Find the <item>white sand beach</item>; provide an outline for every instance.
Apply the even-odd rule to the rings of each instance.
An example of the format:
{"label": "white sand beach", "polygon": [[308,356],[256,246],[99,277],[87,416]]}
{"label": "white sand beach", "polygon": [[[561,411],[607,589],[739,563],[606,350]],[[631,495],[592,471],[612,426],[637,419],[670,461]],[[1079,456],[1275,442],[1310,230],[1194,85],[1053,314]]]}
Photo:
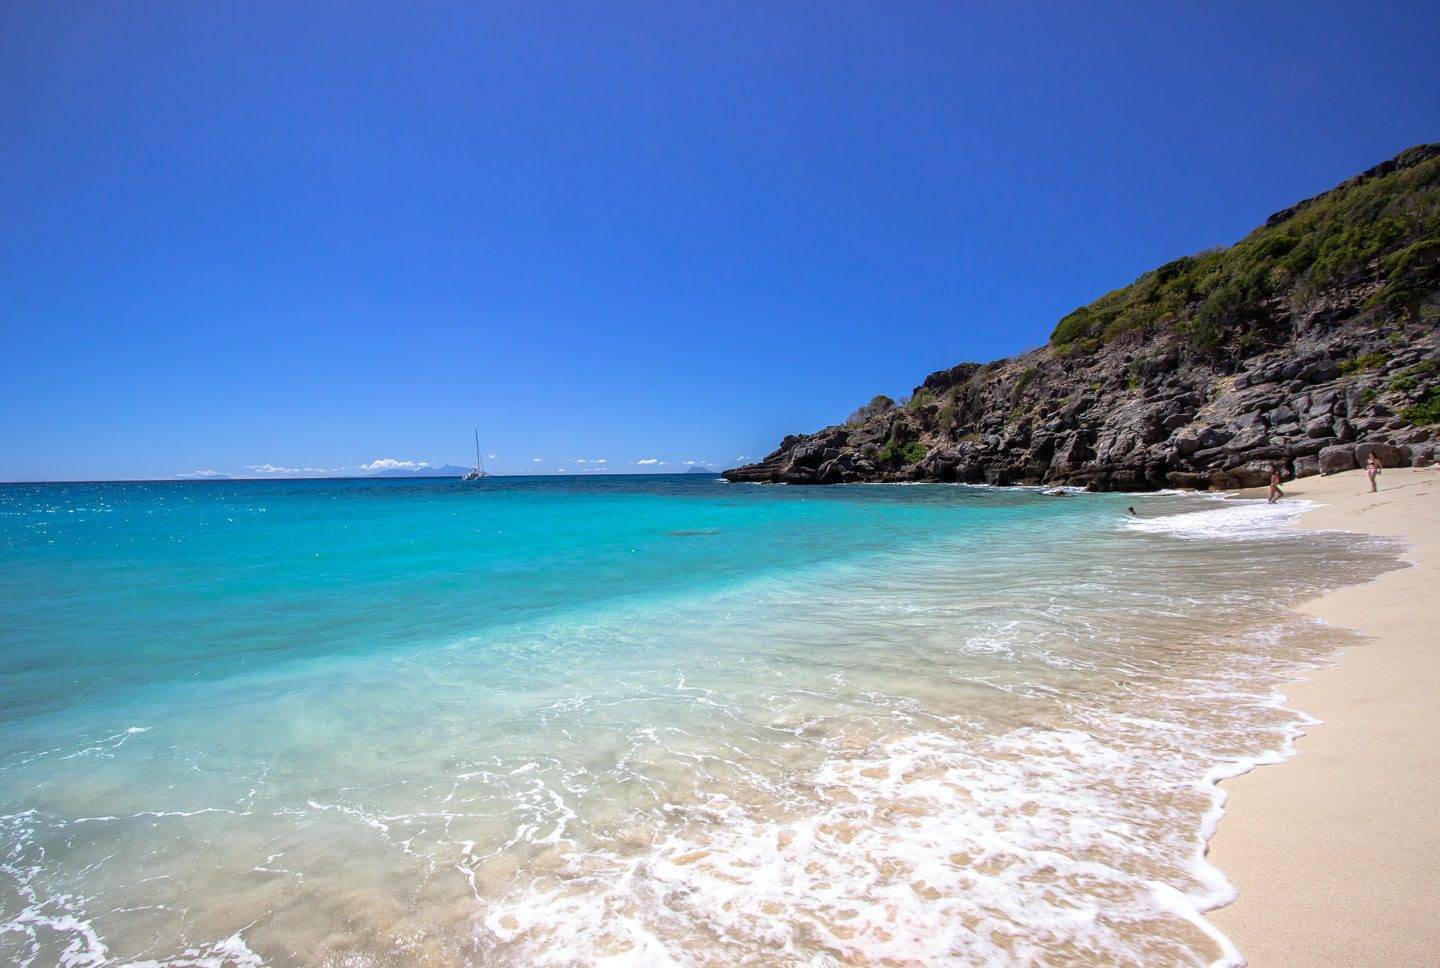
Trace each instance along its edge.
{"label": "white sand beach", "polygon": [[1423,965],[1440,960],[1440,470],[1385,469],[1378,494],[1370,494],[1363,472],[1301,479],[1286,486],[1287,497],[1321,504],[1301,517],[1297,526],[1400,537],[1411,547],[1405,556],[1414,564],[1367,584],[1344,588],[1307,604],[1304,611],[1327,622],[1357,630],[1367,637],[1335,664],[1286,689],[1291,705],[1323,721],[1297,742],[1298,755],[1282,765],[1259,769],[1223,784],[1229,794],[1227,813],[1210,845],[1210,858],[1226,872],[1240,893],[1236,902],[1211,914],[1212,921],[1234,941],[1253,966]]}

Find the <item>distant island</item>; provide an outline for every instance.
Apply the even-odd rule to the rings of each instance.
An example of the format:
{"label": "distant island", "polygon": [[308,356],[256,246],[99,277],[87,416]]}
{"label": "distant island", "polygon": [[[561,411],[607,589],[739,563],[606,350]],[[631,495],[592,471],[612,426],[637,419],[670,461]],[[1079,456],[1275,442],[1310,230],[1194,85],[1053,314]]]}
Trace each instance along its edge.
{"label": "distant island", "polygon": [[696,465],[686,468],[685,473],[692,474],[715,474],[716,472],[707,467]]}
{"label": "distant island", "polygon": [[763,461],[723,472],[727,480],[808,484],[901,480],[1083,485],[1095,491],[1249,487],[1266,483],[1274,466],[1295,477],[1352,469],[1374,454],[1384,466],[1426,465],[1435,459],[1440,385],[1440,143],[1409,149],[1321,194],[1274,214],[1237,244],[1176,259],[1064,316],[1042,348],[985,364],[965,363],[931,374],[902,402],[878,395],[839,425],[788,437]]}

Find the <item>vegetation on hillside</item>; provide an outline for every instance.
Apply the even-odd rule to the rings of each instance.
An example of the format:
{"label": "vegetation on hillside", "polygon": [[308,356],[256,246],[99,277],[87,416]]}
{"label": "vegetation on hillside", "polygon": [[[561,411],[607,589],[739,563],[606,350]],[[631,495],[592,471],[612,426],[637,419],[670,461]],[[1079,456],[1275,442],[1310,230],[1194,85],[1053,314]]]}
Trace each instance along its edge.
{"label": "vegetation on hillside", "polygon": [[896,467],[916,464],[926,456],[927,450],[923,443],[916,441],[905,443],[893,439],[877,454],[877,460],[881,465],[889,467]]}
{"label": "vegetation on hillside", "polygon": [[1281,298],[1305,299],[1337,286],[1369,278],[1381,284],[1368,307],[1379,315],[1406,316],[1418,313],[1426,296],[1440,286],[1440,145],[1412,147],[1394,160],[1394,170],[1361,176],[1298,206],[1228,248],[1218,248],[1173,261],[1063,317],[1052,332],[1050,343],[1065,352],[1087,352],[1123,333],[1167,326],[1188,336],[1198,350],[1215,350],[1228,345],[1243,351],[1251,344],[1263,344]]}

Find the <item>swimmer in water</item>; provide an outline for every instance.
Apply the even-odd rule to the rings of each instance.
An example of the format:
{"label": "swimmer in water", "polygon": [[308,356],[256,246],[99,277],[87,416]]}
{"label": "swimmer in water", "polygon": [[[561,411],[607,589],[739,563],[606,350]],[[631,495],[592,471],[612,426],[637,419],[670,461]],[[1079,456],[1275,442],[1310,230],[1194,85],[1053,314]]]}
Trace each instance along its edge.
{"label": "swimmer in water", "polygon": [[1139,517],[1134,507],[1130,505],[1127,509],[1129,515],[1133,517]]}

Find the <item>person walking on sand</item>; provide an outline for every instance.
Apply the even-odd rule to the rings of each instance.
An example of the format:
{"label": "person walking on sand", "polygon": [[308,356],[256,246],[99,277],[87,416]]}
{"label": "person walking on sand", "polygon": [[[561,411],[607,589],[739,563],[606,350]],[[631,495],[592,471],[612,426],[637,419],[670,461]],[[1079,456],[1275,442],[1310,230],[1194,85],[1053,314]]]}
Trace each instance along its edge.
{"label": "person walking on sand", "polygon": [[1283,497],[1284,493],[1280,486],[1282,478],[1280,467],[1277,465],[1272,465],[1270,475],[1268,503],[1273,504]]}
{"label": "person walking on sand", "polygon": [[1372,452],[1367,459],[1366,468],[1366,472],[1370,486],[1370,490],[1373,494],[1378,491],[1377,478],[1381,471],[1381,464],[1376,454]]}

